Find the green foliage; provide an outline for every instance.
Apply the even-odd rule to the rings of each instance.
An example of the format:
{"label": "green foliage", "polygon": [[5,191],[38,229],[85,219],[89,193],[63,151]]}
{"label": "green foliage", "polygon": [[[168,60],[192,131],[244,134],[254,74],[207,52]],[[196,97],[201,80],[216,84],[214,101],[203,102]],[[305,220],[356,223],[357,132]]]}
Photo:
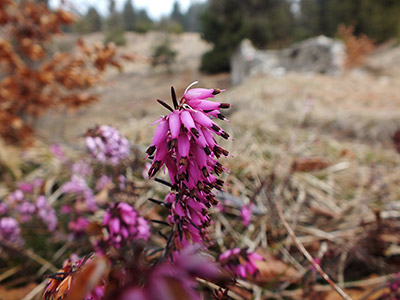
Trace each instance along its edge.
{"label": "green foliage", "polygon": [[154,67],[158,65],[165,65],[168,69],[169,72],[171,72],[171,66],[175,61],[175,60],[177,53],[178,52],[173,49],[172,49],[170,41],[168,34],[163,41],[162,42],[162,43],[155,47],[152,56],[152,66]]}
{"label": "green foliage", "polygon": [[179,2],[175,1],[173,7],[172,13],[171,14],[170,19],[172,23],[179,24],[182,28],[182,30],[185,26],[185,21],[186,23],[185,16],[182,14]]}
{"label": "green foliage", "polygon": [[145,33],[152,29],[153,29],[153,23],[152,21],[145,10],[141,10],[137,13],[136,17],[135,26],[135,31],[141,33]]}
{"label": "green foliage", "polygon": [[109,30],[105,32],[104,39],[104,43],[106,44],[111,42],[118,46],[121,46],[126,44],[126,39],[123,31],[121,30]]}
{"label": "green foliage", "polygon": [[394,37],[400,37],[400,2],[392,0],[384,0],[380,1],[370,0],[301,0],[301,15],[299,19],[299,25],[296,34],[302,37],[308,37],[321,34],[332,36],[336,34],[338,26],[342,23],[348,26],[351,25],[355,26],[355,35],[364,34],[380,43]]}
{"label": "green foliage", "polygon": [[214,45],[214,49],[203,56],[201,70],[212,73],[229,70],[229,61],[231,53],[238,45],[242,39],[249,38],[256,46],[261,47],[279,45],[290,41],[294,26],[294,20],[290,10],[289,3],[285,0],[251,0],[247,1],[233,0],[210,0],[208,6],[202,16],[203,34],[203,38]]}
{"label": "green foliage", "polygon": [[163,18],[156,24],[155,28],[156,30],[161,31],[168,33],[180,34],[184,32],[184,28],[183,28],[182,24],[176,22],[171,20],[170,18]]}
{"label": "green foliage", "polygon": [[101,31],[102,27],[102,18],[94,7],[90,7],[86,15],[76,22],[73,26],[74,31],[81,33],[88,33],[97,32]]}
{"label": "green foliage", "polygon": [[202,30],[202,26],[200,21],[200,17],[203,13],[206,8],[206,4],[204,3],[193,3],[189,8],[186,14],[185,15],[185,30],[189,32],[199,32]]}
{"label": "green foliage", "polygon": [[123,27],[121,23],[121,19],[120,14],[116,11],[115,4],[115,0],[109,0],[109,16],[106,23],[106,30],[104,40],[105,43],[113,42],[114,43],[118,46],[120,45],[124,45],[126,43],[126,39],[125,39]]}
{"label": "green foliage", "polygon": [[212,73],[216,73],[225,71],[229,71],[230,65],[230,61],[231,51],[224,49],[214,47],[213,49],[207,52],[202,56],[200,70],[204,72]]}
{"label": "green foliage", "polygon": [[135,27],[135,21],[136,17],[133,5],[132,4],[131,0],[126,0],[122,14],[123,26],[125,31],[134,31]]}

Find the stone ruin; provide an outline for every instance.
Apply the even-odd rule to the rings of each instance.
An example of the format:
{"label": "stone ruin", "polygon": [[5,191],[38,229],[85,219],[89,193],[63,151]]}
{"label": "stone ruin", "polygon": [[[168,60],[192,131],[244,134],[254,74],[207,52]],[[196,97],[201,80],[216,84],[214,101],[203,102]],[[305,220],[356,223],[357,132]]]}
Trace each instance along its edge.
{"label": "stone ruin", "polygon": [[274,76],[281,76],[288,72],[311,73],[317,73],[333,75],[340,74],[343,70],[345,55],[345,45],[340,41],[334,40],[325,36],[318,36],[293,45],[289,48],[278,50],[259,50],[255,48],[249,40],[243,40],[232,56],[231,59],[231,75],[233,84],[239,84],[245,77],[257,74],[268,74]]}

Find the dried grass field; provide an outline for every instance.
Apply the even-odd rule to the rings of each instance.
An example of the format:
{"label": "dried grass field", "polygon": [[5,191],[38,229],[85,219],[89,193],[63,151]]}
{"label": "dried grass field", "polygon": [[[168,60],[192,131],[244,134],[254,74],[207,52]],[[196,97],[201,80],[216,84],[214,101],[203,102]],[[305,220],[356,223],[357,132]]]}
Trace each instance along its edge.
{"label": "dried grass field", "polygon": [[[260,252],[266,259],[260,266],[261,274],[253,280],[239,282],[238,287],[233,287],[230,296],[235,299],[342,299],[310,266],[299,246],[309,252],[327,274],[353,299],[384,299],[382,295],[388,291],[388,285],[400,270],[400,155],[393,140],[394,133],[400,129],[400,49],[380,49],[360,68],[346,71],[341,76],[311,75],[290,73],[280,77],[262,76],[249,77],[240,85],[231,87],[229,74],[208,76],[197,72],[201,55],[210,47],[195,34],[184,34],[171,37],[173,48],[179,52],[170,74],[162,66],[151,68],[148,59],[154,46],[163,37],[160,33],[128,34],[128,45],[120,48],[120,52],[137,54],[136,60],[125,63],[123,73],[108,72],[103,85],[92,90],[100,96],[100,101],[78,112],[53,112],[38,122],[39,140],[32,149],[21,152],[3,146],[0,161],[18,176],[21,156],[32,159],[38,164],[47,159],[47,144],[63,142],[70,153],[79,153],[84,148],[83,135],[87,128],[100,124],[114,125],[136,146],[139,160],[145,156],[144,151],[150,143],[154,128],[148,125],[165,112],[156,101],[157,97],[170,103],[170,86],[175,86],[179,98],[191,82],[199,80],[198,87],[228,89],[219,96],[219,101],[232,103],[233,107],[225,113],[230,122],[223,125],[233,139],[221,143],[232,154],[222,162],[230,171],[225,179],[229,185],[216,196],[226,207],[226,214],[215,213],[211,235],[221,250],[238,245]],[[145,202],[148,197],[163,193],[163,189],[152,182],[139,182],[138,187],[152,187],[149,191],[141,193],[137,205],[144,206],[147,216],[158,218],[158,212]],[[250,202],[255,204],[251,225],[245,229],[240,222],[240,208]],[[63,172],[55,165],[32,172],[39,173]],[[89,43],[100,37],[94,35],[86,38]],[[6,188],[2,187],[1,195],[7,194]],[[10,292],[0,287],[0,294]],[[20,299],[4,296],[0,299]],[[26,286],[21,294],[28,292]]]}

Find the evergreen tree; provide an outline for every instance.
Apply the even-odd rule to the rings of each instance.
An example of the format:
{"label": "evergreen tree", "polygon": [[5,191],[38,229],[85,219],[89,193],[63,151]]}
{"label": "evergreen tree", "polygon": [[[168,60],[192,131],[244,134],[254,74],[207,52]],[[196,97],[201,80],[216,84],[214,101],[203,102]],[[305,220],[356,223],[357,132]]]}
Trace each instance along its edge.
{"label": "evergreen tree", "polygon": [[290,11],[289,3],[285,0],[250,0],[246,1],[236,0],[210,0],[208,6],[202,16],[203,30],[203,38],[214,45],[214,48],[203,56],[202,61],[201,70],[209,72],[229,71],[229,66],[230,56],[242,39],[248,38],[259,47],[274,46],[287,43],[290,39],[292,35],[294,24],[293,16]]}
{"label": "evergreen tree", "polygon": [[110,42],[114,42],[117,45],[122,45],[126,43],[126,39],[125,38],[120,16],[116,10],[115,1],[116,0],[109,0],[109,15],[108,19],[106,23],[107,26],[105,34],[105,41],[106,43]]}
{"label": "evergreen tree", "polygon": [[88,10],[87,14],[79,19],[78,21],[74,23],[73,27],[74,31],[75,31],[82,34],[101,31],[102,27],[102,20],[96,9],[94,7],[90,7]]}
{"label": "evergreen tree", "polygon": [[124,30],[127,31],[134,31],[135,27],[135,18],[136,20],[134,8],[131,0],[126,0],[122,14],[123,24]]}
{"label": "evergreen tree", "polygon": [[180,5],[178,1],[175,1],[174,3],[172,12],[170,18],[171,21],[176,23],[180,25],[181,27],[185,29],[185,20],[184,16],[181,11]]}
{"label": "evergreen tree", "polygon": [[186,31],[191,32],[200,32],[202,28],[200,20],[200,16],[206,8],[206,4],[204,3],[195,3],[191,4],[187,12],[184,16],[184,27]]}
{"label": "evergreen tree", "polygon": [[135,31],[142,33],[144,33],[152,29],[153,27],[153,22],[149,16],[148,15],[146,10],[142,9],[137,13],[136,18],[135,27]]}
{"label": "evergreen tree", "polygon": [[90,7],[86,15],[85,19],[86,19],[88,24],[88,28],[89,32],[97,32],[101,31],[102,27],[102,19],[100,15],[94,7]]}
{"label": "evergreen tree", "polygon": [[352,25],[355,27],[355,34],[365,34],[379,42],[381,42],[391,38],[400,36],[400,1],[388,0],[377,1],[373,0],[301,0],[301,14],[297,33],[301,32],[300,37],[303,38],[322,34],[332,36],[336,34],[339,24]]}

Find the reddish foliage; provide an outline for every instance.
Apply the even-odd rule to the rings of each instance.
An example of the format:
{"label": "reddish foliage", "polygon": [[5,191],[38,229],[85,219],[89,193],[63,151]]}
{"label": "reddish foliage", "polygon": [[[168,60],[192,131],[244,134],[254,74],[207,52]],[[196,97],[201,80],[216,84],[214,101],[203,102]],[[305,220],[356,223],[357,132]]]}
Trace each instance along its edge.
{"label": "reddish foliage", "polygon": [[347,55],[345,63],[345,68],[351,68],[356,67],[362,64],[368,54],[375,50],[374,41],[368,38],[367,36],[363,34],[357,37],[354,33],[354,26],[346,26],[343,24],[341,24],[338,29],[339,36],[343,41],[345,45]]}
{"label": "reddish foliage", "polygon": [[90,47],[79,41],[74,53],[50,53],[48,46],[55,34],[62,33],[61,27],[72,23],[73,15],[63,10],[51,11],[43,4],[38,4],[33,1],[21,1],[17,3],[9,0],[2,0],[0,4],[0,51],[0,135],[9,142],[23,144],[29,142],[33,132],[33,121],[47,110],[61,107],[76,108],[95,102],[98,98],[83,91],[96,83],[107,66],[121,67],[117,59],[115,46],[111,44],[107,45],[97,44]]}

